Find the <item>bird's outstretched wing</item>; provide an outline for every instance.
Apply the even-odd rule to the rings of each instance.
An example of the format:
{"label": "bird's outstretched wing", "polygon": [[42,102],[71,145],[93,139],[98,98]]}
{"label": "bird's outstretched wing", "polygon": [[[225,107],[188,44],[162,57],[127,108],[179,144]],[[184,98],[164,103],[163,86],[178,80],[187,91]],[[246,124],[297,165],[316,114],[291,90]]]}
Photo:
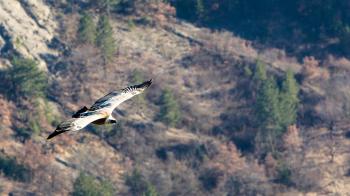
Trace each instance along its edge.
{"label": "bird's outstretched wing", "polygon": [[103,110],[111,114],[116,107],[123,102],[131,98],[136,95],[140,94],[141,93],[151,85],[152,81],[152,79],[141,84],[130,86],[126,88],[120,90],[114,91],[97,100],[91,107],[89,110],[90,111]]}
{"label": "bird's outstretched wing", "polygon": [[136,85],[132,86],[116,91],[114,91],[99,99],[89,108],[85,107],[85,106],[74,114],[73,114],[72,118],[59,124],[54,132],[49,135],[47,139],[50,139],[62,133],[69,131],[76,131],[81,129],[85,127],[89,124],[98,120],[107,119],[111,114],[116,107],[121,103],[131,98],[136,95],[141,93],[151,85],[152,79],[141,84]]}
{"label": "bird's outstretched wing", "polygon": [[63,122],[57,126],[56,130],[52,133],[49,135],[47,139],[50,139],[62,133],[69,131],[77,131],[84,128],[85,127],[89,124],[95,121],[100,119],[104,119],[108,117],[109,115],[108,113],[101,111],[86,111],[88,112],[84,112],[77,118],[72,118]]}

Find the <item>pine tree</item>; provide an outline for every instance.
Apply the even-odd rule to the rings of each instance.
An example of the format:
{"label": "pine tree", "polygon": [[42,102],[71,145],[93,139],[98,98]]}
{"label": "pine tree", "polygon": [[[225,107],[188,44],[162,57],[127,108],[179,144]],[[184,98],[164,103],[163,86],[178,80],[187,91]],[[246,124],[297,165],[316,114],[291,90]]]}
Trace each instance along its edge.
{"label": "pine tree", "polygon": [[4,85],[0,89],[2,91],[6,93],[9,97],[17,100],[24,97],[27,98],[38,97],[42,97],[46,95],[47,83],[47,78],[46,73],[42,71],[38,68],[37,64],[34,60],[16,57],[11,61],[12,67],[5,71],[1,72],[1,80]]}
{"label": "pine tree", "polygon": [[96,42],[97,46],[101,49],[105,65],[108,61],[110,61],[116,51],[116,45],[115,41],[113,37],[113,30],[110,24],[109,17],[105,15],[101,17],[100,18],[98,22],[98,29]]}
{"label": "pine tree", "polygon": [[80,19],[78,33],[78,38],[80,42],[81,43],[85,43],[94,44],[96,40],[96,27],[94,23],[93,19],[91,15],[85,12],[81,17]]}
{"label": "pine tree", "polygon": [[277,87],[275,79],[272,77],[263,82],[261,86],[258,90],[256,106],[256,113],[260,124],[264,129],[275,130],[280,130],[280,125],[281,121],[280,114],[279,93],[279,91]]}
{"label": "pine tree", "polygon": [[162,95],[161,98],[161,109],[159,115],[159,120],[163,122],[167,125],[170,126],[174,126],[179,122],[181,117],[180,114],[180,110],[178,104],[175,99],[173,95],[169,89],[165,89],[167,90],[164,90]]}
{"label": "pine tree", "polygon": [[297,114],[297,107],[299,102],[298,95],[299,89],[298,84],[294,77],[294,73],[290,70],[289,69],[286,73],[285,78],[282,85],[282,91],[280,97],[280,105],[281,115],[282,125],[285,130],[289,125],[290,125],[296,122]]}

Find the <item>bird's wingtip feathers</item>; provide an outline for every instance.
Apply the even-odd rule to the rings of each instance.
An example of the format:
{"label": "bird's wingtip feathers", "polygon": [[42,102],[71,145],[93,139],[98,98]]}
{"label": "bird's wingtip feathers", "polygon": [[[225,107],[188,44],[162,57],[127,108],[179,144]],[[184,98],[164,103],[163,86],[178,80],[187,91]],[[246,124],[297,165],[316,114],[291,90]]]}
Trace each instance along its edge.
{"label": "bird's wingtip feathers", "polygon": [[50,134],[47,138],[47,140],[49,140],[58,135],[67,131],[58,131],[56,130]]}
{"label": "bird's wingtip feathers", "polygon": [[137,87],[141,88],[145,88],[144,89],[149,87],[152,83],[152,79],[149,80],[144,82]]}

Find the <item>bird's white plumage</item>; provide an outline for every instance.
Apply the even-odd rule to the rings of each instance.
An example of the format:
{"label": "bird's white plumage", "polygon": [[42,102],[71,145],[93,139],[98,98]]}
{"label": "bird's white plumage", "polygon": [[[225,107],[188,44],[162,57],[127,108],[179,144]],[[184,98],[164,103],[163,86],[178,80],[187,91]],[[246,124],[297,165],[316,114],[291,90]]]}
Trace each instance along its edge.
{"label": "bird's white plumage", "polygon": [[118,91],[114,91],[97,100],[89,109],[85,107],[80,110],[72,116],[73,118],[63,122],[59,125],[57,127],[54,133],[50,134],[48,138],[49,139],[63,132],[70,131],[76,131],[81,129],[85,127],[89,124],[95,121],[101,120],[105,123],[112,121],[110,120],[115,120],[112,115],[113,110],[120,104],[136,95],[140,94],[147,88],[152,84],[152,80],[150,80],[138,85],[131,86]]}
{"label": "bird's white plumage", "polygon": [[99,119],[103,118],[107,118],[108,116],[109,115],[105,113],[101,113],[97,112],[97,113],[89,115],[84,117],[78,118],[73,119],[72,123],[73,127],[72,130],[76,131],[82,129],[92,122],[93,122]]}
{"label": "bird's white plumage", "polygon": [[100,109],[110,114],[111,114],[116,107],[125,101],[131,98],[136,95],[141,93],[142,92],[138,91],[134,90],[136,91],[123,92],[123,91],[116,92],[118,91],[109,94],[95,102],[95,104],[90,108],[93,109]]}

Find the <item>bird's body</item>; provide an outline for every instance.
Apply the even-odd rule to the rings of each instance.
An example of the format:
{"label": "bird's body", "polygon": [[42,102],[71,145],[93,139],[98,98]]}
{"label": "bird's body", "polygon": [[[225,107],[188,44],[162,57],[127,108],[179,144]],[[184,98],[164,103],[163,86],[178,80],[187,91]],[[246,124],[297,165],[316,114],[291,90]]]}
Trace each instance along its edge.
{"label": "bird's body", "polygon": [[55,131],[49,135],[47,139],[50,139],[62,133],[69,131],[77,131],[85,127],[91,123],[99,125],[116,123],[116,119],[112,115],[113,110],[120,104],[136,95],[141,93],[151,85],[152,81],[150,80],[138,85],[131,86],[120,90],[114,91],[97,100],[90,108],[84,107],[71,116],[73,117],[65,121],[58,125]]}

